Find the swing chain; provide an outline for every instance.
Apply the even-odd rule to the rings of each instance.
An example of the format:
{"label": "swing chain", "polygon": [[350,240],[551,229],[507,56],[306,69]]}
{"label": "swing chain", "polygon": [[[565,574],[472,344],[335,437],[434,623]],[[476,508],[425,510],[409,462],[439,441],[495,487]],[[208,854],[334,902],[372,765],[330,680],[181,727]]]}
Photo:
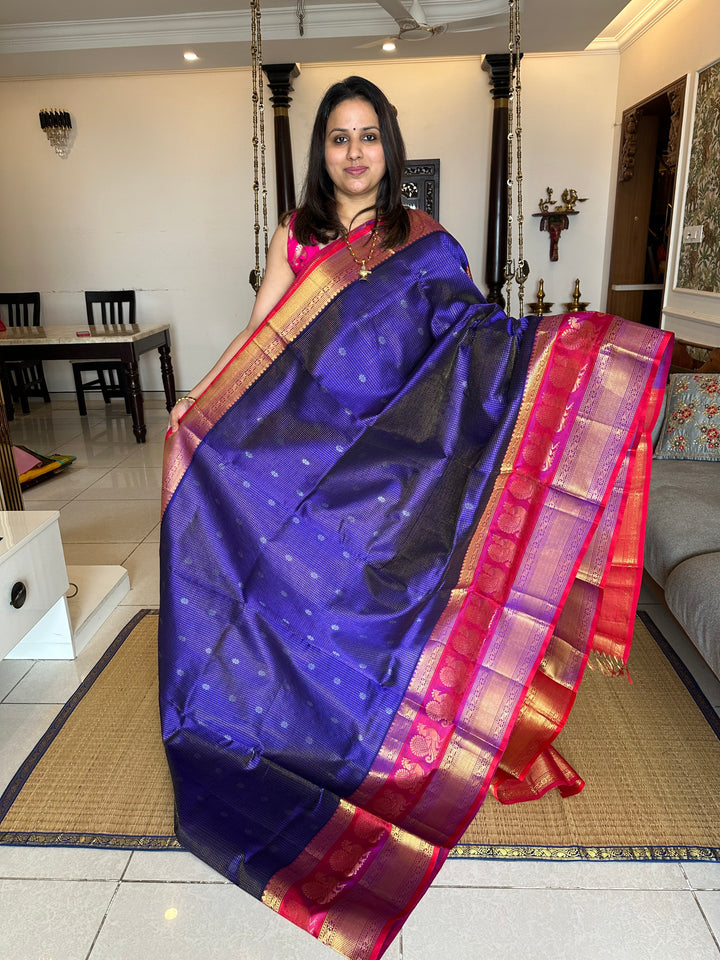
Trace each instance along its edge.
{"label": "swing chain", "polygon": [[254,204],[255,267],[251,274],[251,284],[257,294],[264,275],[260,260],[260,197],[262,194],[262,214],[264,257],[266,262],[268,249],[267,185],[265,147],[264,105],[263,69],[261,38],[261,13],[259,0],[250,0],[251,16],[252,101],[253,107],[253,182]]}
{"label": "swing chain", "polygon": [[[524,257],[524,233],[522,149],[522,121],[520,64],[521,58],[521,40],[519,6],[519,0],[509,0],[509,32],[508,45],[510,61],[510,83],[508,117],[507,186],[508,221],[507,240],[507,257],[504,275],[507,286],[507,307],[509,312],[513,280],[518,284],[518,316],[522,317],[524,309],[524,285],[530,271],[529,265]],[[516,183],[517,219],[517,267],[513,256],[514,239],[513,234],[513,187]]]}

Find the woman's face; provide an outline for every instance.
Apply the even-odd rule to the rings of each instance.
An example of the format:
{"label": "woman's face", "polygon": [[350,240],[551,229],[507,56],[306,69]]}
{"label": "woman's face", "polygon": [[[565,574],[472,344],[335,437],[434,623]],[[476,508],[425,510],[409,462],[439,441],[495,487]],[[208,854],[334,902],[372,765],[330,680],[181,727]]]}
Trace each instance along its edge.
{"label": "woman's face", "polygon": [[344,200],[362,201],[362,206],[375,205],[378,187],[386,171],[385,155],[381,141],[378,117],[373,107],[365,99],[349,99],[338,104],[329,115],[325,140],[325,163],[327,171],[335,187],[335,199],[340,202]]}

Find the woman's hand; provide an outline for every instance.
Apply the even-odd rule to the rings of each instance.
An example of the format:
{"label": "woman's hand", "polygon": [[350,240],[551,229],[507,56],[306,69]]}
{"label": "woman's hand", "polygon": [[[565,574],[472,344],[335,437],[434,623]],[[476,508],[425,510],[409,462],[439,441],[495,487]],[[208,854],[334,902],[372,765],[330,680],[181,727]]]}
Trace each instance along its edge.
{"label": "woman's hand", "polygon": [[176,433],[179,426],[180,419],[190,408],[196,401],[194,397],[186,396],[178,399],[170,412],[169,425],[169,430],[172,434]]}

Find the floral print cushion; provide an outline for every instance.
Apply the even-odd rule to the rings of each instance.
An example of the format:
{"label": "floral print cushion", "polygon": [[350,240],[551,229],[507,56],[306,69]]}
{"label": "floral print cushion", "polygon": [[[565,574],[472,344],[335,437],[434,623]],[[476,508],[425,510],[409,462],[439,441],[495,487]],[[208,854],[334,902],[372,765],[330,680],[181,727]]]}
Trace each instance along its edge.
{"label": "floral print cushion", "polygon": [[720,460],[720,374],[688,373],[675,373],[669,378],[664,422],[660,438],[655,450],[655,457],[661,459]]}

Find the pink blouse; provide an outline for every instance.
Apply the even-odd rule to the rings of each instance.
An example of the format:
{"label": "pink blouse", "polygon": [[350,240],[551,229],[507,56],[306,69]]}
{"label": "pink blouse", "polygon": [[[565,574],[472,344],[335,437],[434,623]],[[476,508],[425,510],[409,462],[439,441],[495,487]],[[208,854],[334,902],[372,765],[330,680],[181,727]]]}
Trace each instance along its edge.
{"label": "pink blouse", "polygon": [[295,214],[291,214],[289,221],[289,225],[287,247],[287,258],[290,266],[296,276],[304,270],[307,265],[315,258],[322,248],[322,245],[302,245],[295,239],[294,230]]}

